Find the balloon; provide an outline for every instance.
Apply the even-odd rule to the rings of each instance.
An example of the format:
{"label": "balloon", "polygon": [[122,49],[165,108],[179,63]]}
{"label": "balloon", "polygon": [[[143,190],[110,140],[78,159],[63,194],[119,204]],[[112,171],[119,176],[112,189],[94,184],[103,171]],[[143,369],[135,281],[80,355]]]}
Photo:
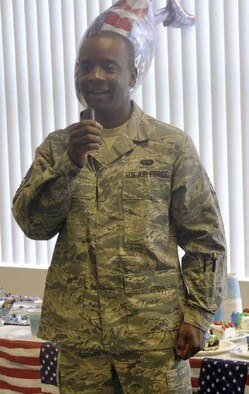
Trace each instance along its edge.
{"label": "balloon", "polygon": [[[152,0],[119,0],[95,19],[85,33],[80,44],[80,48],[85,40],[93,35],[102,31],[111,31],[129,39],[132,43],[135,49],[135,63],[137,70],[137,78],[135,87],[130,90],[133,91],[141,85],[150,67],[154,53],[156,37],[156,25],[162,22],[164,26],[179,28],[191,26],[195,23],[195,17],[187,13],[181,6],[178,0],[168,0],[166,7],[154,12]],[[77,96],[80,102],[85,106],[85,103],[80,91],[78,84],[79,60],[79,52],[78,54],[75,66],[75,87]]]}

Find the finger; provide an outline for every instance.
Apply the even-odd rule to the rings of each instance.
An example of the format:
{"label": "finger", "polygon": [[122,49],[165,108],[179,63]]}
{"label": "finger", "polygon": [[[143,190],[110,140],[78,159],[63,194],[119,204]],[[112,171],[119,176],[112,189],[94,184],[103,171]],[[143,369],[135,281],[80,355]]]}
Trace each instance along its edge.
{"label": "finger", "polygon": [[100,137],[92,135],[87,135],[85,136],[81,138],[80,138],[78,142],[80,146],[88,145],[92,143],[97,143],[95,144],[101,145],[102,143],[102,141]]}
{"label": "finger", "polygon": [[94,127],[92,128],[96,129],[102,130],[103,127],[97,122],[93,120],[90,119],[79,122],[75,123],[74,123],[68,126],[67,129],[70,132],[82,129],[86,127]]}
{"label": "finger", "polygon": [[81,149],[82,146],[92,144],[90,143],[95,143],[99,145],[103,144],[102,143],[102,141],[100,137],[95,135],[90,135],[89,134],[76,138],[72,141],[71,142],[71,146],[75,148],[73,149],[77,149],[75,150]]}
{"label": "finger", "polygon": [[202,349],[204,345],[202,346],[194,344],[188,343],[187,343],[184,350],[181,355],[182,360],[183,359],[187,359],[194,356],[197,353]]}
{"label": "finger", "polygon": [[182,356],[183,353],[185,349],[186,343],[185,336],[183,334],[179,333],[178,336],[176,343],[175,350],[176,348],[176,353],[178,356]]}
{"label": "finger", "polygon": [[65,129],[70,132],[70,131],[80,129],[82,129],[82,122],[76,122],[78,123],[74,123],[70,125]]}
{"label": "finger", "polygon": [[179,356],[180,358],[185,360],[185,358],[186,360],[191,352],[191,349],[189,344],[187,343]]}
{"label": "finger", "polygon": [[87,146],[87,152],[94,150],[99,150],[100,146],[100,144],[94,143],[89,143]]}
{"label": "finger", "polygon": [[183,352],[182,353],[181,358],[184,360],[190,359],[189,358],[194,356],[198,351],[197,349],[192,347],[189,343],[187,343]]}
{"label": "finger", "polygon": [[175,351],[177,356],[181,358],[184,350],[184,348],[175,346]]}
{"label": "finger", "polygon": [[100,130],[95,128],[91,126],[90,126],[83,128],[79,129],[71,130],[70,135],[70,140],[77,139],[75,138],[83,137],[87,135],[94,135],[99,137],[101,136],[101,132]]}
{"label": "finger", "polygon": [[86,126],[90,126],[101,129],[103,128],[101,124],[98,122],[92,119],[84,119],[86,120],[82,120],[80,123],[85,127]]}
{"label": "finger", "polygon": [[184,347],[186,343],[186,338],[187,338],[185,333],[179,330],[177,337],[177,339],[176,344],[180,346],[183,346]]}
{"label": "finger", "polygon": [[183,350],[179,355],[177,354],[179,358],[183,359],[184,360],[190,359],[189,358],[194,356],[198,351],[195,348],[193,349],[190,344],[186,344],[185,348]]}

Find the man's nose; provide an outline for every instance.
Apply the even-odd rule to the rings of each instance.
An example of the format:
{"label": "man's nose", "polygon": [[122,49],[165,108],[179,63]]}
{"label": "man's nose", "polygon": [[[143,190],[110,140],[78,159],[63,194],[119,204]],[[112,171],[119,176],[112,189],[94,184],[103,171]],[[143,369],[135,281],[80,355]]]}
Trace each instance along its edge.
{"label": "man's nose", "polygon": [[99,66],[95,66],[92,70],[90,76],[91,79],[104,79],[105,74],[103,69]]}

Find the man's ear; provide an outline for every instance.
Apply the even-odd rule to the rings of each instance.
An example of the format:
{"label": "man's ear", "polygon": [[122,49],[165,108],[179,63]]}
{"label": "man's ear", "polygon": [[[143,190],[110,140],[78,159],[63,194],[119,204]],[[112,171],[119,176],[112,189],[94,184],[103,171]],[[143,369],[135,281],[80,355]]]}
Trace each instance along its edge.
{"label": "man's ear", "polygon": [[135,86],[137,78],[137,70],[134,66],[134,68],[131,72],[130,80],[129,85],[132,89]]}

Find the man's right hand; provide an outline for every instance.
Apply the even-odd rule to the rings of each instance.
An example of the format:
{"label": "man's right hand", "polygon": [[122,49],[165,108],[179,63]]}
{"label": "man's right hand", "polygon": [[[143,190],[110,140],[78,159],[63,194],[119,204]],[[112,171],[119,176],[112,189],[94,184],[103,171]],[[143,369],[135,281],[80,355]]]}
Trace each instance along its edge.
{"label": "man's right hand", "polygon": [[71,159],[74,164],[80,168],[82,168],[86,164],[87,160],[87,156],[89,152],[94,150],[98,150],[101,144],[101,134],[102,126],[94,120],[88,119],[77,123],[73,124],[68,127],[68,131],[70,132],[69,145],[68,152]]}

